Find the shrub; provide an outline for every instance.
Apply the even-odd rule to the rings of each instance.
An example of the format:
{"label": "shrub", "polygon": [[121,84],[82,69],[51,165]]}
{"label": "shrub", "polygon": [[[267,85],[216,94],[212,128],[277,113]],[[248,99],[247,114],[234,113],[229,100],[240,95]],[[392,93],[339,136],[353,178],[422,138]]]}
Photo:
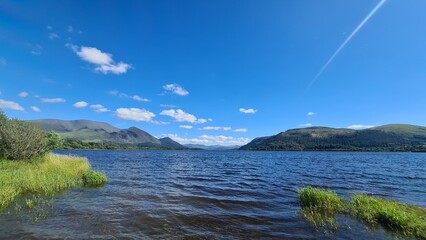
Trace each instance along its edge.
{"label": "shrub", "polygon": [[9,120],[4,113],[0,112],[0,158],[12,160],[32,160],[33,158],[41,156],[48,152],[48,143],[46,138],[43,132],[36,126],[28,122],[23,121],[15,119]]}
{"label": "shrub", "polygon": [[47,137],[47,142],[48,148],[49,150],[53,150],[62,148],[64,144],[64,140],[62,139],[60,135],[53,131],[48,131],[50,132],[45,133],[46,139]]}
{"label": "shrub", "polygon": [[89,171],[83,174],[83,182],[84,186],[91,187],[96,187],[104,185],[107,181],[107,178],[105,174],[101,172],[93,171]]}

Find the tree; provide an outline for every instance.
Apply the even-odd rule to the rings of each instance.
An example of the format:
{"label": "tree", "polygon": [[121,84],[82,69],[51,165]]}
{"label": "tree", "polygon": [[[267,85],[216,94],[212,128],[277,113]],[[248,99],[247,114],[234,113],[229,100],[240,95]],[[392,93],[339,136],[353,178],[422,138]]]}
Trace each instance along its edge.
{"label": "tree", "polygon": [[62,148],[64,144],[64,140],[62,139],[60,135],[55,132],[51,130],[52,131],[47,132],[45,135],[47,139],[48,144],[47,142],[48,148],[49,150],[53,150]]}
{"label": "tree", "polygon": [[28,122],[23,121],[15,119],[10,120],[4,113],[0,111],[0,158],[4,159],[15,160],[22,160],[27,161],[31,160],[36,157],[43,155],[49,151],[48,142],[43,132],[36,126]]}

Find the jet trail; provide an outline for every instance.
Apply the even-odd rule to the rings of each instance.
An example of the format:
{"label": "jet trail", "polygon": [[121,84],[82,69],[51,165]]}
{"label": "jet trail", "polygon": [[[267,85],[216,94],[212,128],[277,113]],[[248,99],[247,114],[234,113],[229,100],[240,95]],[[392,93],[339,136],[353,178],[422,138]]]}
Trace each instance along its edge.
{"label": "jet trail", "polygon": [[313,85],[327,68],[329,65],[340,52],[348,43],[358,32],[367,22],[379,9],[387,0],[381,0],[375,7],[364,19],[355,29],[345,40],[334,53],[323,66],[307,87],[307,90]]}

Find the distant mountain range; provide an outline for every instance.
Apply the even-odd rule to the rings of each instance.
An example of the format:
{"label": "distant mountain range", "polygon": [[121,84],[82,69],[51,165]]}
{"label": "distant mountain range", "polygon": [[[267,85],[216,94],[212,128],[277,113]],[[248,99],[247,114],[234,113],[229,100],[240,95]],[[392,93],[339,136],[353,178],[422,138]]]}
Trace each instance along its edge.
{"label": "distant mountain range", "polygon": [[314,127],[291,129],[273,136],[261,137],[256,138],[249,143],[243,146],[219,146],[221,145],[210,146],[195,144],[191,144],[183,145],[167,137],[158,139],[146,132],[136,127],[131,127],[127,129],[119,129],[107,123],[88,120],[73,120],[69,121],[54,119],[41,119],[29,121],[39,126],[43,131],[56,131],[65,141],[65,148],[84,148],[88,149],[99,148],[113,149],[120,148],[170,149],[187,149],[224,150],[234,149],[249,150],[264,150],[331,151],[426,151],[426,127],[403,124],[392,124],[361,130],[357,130],[341,128],[318,127]]}
{"label": "distant mountain range", "polygon": [[[167,137],[158,139],[146,132],[136,127],[131,127],[127,129],[119,129],[107,123],[87,120],[72,120],[70,121],[54,119],[41,119],[39,120],[31,120],[32,123],[38,125],[43,131],[53,131],[59,134],[63,138],[69,142],[70,148],[78,148],[78,146],[90,148],[90,146],[97,148],[100,147],[135,147],[156,148],[179,149],[185,149],[188,148]],[[93,145],[86,146],[89,142]]]}
{"label": "distant mountain range", "polygon": [[242,146],[238,145],[227,146],[217,145],[211,145],[193,144],[186,144],[183,146],[185,146],[192,149],[196,149],[211,150],[229,150],[238,149]]}
{"label": "distant mountain range", "polygon": [[426,151],[426,127],[403,124],[392,124],[361,130],[356,130],[340,128],[316,127],[312,127],[295,129],[291,129],[273,136],[263,137],[256,138],[246,145],[243,146],[239,149],[246,150],[311,150],[364,151]]}

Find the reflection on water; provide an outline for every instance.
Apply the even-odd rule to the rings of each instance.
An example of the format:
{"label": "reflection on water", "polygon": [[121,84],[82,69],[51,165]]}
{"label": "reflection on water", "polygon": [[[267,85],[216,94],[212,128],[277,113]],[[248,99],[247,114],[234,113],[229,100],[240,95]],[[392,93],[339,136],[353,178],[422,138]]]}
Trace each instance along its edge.
{"label": "reflection on water", "polygon": [[122,239],[270,239],[384,239],[391,238],[379,230],[369,231],[361,224],[350,219],[338,219],[342,227],[332,233],[317,232],[298,215],[298,205],[297,190],[306,185],[318,186],[332,189],[346,197],[352,192],[367,192],[426,207],[426,189],[425,184],[426,154],[402,153],[340,153],[318,152],[258,152],[236,151],[64,151],[60,153],[69,153],[88,157],[93,167],[106,172],[110,181],[105,187],[98,189],[77,189],[68,191],[57,197],[48,218],[34,223],[13,214],[0,214],[0,238],[70,238],[74,239],[93,238]]}

